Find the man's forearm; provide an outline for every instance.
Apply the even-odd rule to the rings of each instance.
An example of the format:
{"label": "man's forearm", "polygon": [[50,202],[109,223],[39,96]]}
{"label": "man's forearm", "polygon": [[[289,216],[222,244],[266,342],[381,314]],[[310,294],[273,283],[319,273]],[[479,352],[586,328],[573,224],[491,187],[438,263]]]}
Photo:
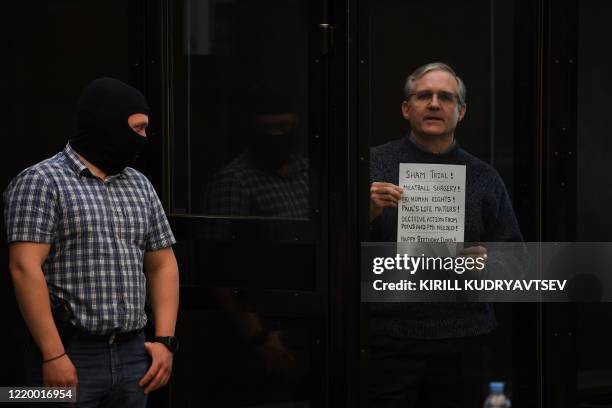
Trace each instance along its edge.
{"label": "man's forearm", "polygon": [[36,343],[40,349],[43,359],[51,358],[60,354],[65,351],[52,316],[47,284],[42,269],[38,268],[38,270],[15,267],[11,267],[11,274],[15,288],[16,298],[20,308],[23,317]]}
{"label": "man's forearm", "polygon": [[148,280],[149,292],[155,324],[155,336],[172,336],[174,334],[179,302],[179,292],[178,269],[174,266],[167,266],[147,273]]}

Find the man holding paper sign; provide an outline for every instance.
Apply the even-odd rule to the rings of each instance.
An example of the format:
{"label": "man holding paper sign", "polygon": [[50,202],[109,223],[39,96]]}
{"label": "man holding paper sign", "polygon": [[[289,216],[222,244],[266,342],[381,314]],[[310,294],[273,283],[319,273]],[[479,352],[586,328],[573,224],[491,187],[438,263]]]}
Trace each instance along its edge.
{"label": "man holding paper sign", "polygon": [[[432,63],[420,67],[407,78],[405,85],[405,99],[401,104],[402,116],[411,123],[410,135],[372,149],[370,157],[370,206],[371,240],[381,242],[462,242],[496,242],[523,241],[507,191],[501,178],[491,166],[468,153],[459,146],[454,137],[455,128],[466,114],[466,87],[451,67],[442,63]],[[476,350],[496,324],[492,305],[485,303],[373,303],[371,309],[371,344],[370,401],[372,407],[453,406],[461,407],[479,401],[482,384],[465,379],[476,378],[483,369],[482,358]],[[486,248],[480,244],[462,250],[462,256],[486,257]]]}

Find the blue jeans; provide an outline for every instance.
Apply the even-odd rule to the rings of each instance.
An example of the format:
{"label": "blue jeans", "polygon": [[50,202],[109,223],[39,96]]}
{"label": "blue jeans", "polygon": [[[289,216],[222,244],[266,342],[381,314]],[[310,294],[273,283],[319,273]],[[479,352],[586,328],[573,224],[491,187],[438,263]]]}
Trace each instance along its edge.
{"label": "blue jeans", "polygon": [[[66,352],[76,368],[78,380],[76,404],[54,404],[54,407],[105,408],[146,408],[147,398],[143,388],[139,387],[138,383],[150,366],[150,358],[144,347],[145,338],[143,331],[122,342],[109,344],[107,335],[98,337],[77,332],[71,334],[67,342]],[[31,384],[40,386],[42,382],[40,354],[32,341],[34,349],[30,355]]]}

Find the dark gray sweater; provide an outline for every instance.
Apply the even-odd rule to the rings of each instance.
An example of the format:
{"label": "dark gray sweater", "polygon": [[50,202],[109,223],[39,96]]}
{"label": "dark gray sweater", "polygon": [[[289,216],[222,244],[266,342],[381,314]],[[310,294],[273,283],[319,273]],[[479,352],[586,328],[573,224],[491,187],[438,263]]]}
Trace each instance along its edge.
{"label": "dark gray sweater", "polygon": [[[370,155],[370,182],[388,182],[399,185],[399,163],[425,163],[466,165],[465,242],[520,242],[522,238],[512,206],[504,184],[498,173],[488,164],[466,152],[456,144],[443,154],[434,154],[421,149],[407,136],[400,139],[372,148]],[[488,303],[373,303],[371,307],[371,328],[374,333],[407,338],[443,338],[468,336],[486,333],[493,329],[496,323],[492,305]],[[387,208],[371,225],[371,242],[397,242],[397,209]]]}

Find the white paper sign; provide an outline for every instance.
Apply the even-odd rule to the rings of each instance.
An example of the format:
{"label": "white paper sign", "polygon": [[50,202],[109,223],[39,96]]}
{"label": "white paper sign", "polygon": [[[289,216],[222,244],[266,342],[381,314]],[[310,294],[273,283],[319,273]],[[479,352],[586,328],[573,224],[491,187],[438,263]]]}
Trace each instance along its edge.
{"label": "white paper sign", "polygon": [[404,194],[398,205],[398,221],[397,238],[398,242],[424,243],[451,242],[463,242],[465,225],[465,200],[466,170],[464,165],[425,164],[421,163],[400,163],[399,178],[399,184],[404,190]]}

